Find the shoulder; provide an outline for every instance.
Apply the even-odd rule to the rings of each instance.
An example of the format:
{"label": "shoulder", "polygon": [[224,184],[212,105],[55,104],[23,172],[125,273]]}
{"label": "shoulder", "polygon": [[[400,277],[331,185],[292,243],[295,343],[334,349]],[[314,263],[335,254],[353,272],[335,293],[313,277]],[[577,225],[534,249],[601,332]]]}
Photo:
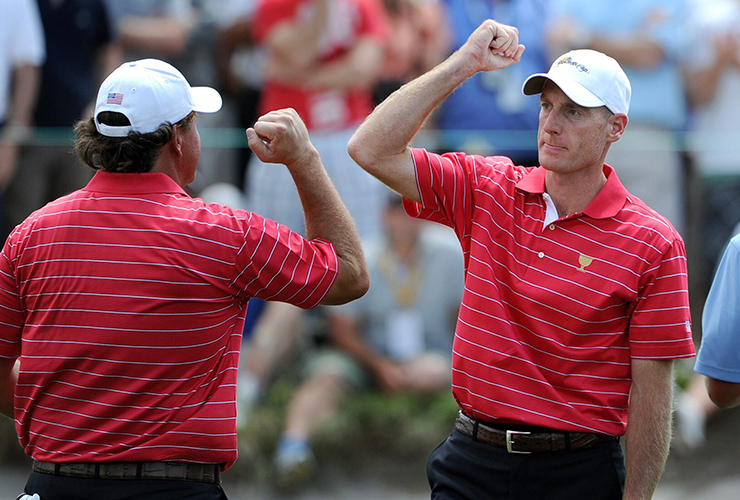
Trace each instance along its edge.
{"label": "shoulder", "polygon": [[425,149],[412,148],[413,156],[417,169],[422,166],[427,166],[445,169],[455,169],[463,171],[475,177],[503,177],[515,182],[521,180],[533,168],[516,166],[510,158],[502,156],[490,156],[470,155],[463,152],[451,152],[440,154],[430,152]]}
{"label": "shoulder", "polygon": [[656,262],[669,254],[682,259],[686,259],[686,252],[683,238],[674,227],[669,220],[651,208],[640,199],[629,193],[624,206],[614,217],[620,228],[619,232],[624,236],[634,242],[633,248],[651,262]]}

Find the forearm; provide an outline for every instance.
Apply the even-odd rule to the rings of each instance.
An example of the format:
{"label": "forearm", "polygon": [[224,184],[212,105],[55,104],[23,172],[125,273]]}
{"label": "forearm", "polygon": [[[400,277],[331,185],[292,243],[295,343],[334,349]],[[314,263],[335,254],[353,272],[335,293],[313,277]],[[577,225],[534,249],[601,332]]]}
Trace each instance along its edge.
{"label": "forearm", "polygon": [[8,116],[8,124],[26,127],[32,126],[32,118],[40,84],[40,68],[36,66],[25,65],[14,69],[13,94],[11,98],[11,105]]}
{"label": "forearm", "polygon": [[708,377],[707,380],[707,388],[709,396],[713,403],[722,408],[731,408],[740,405],[740,383],[728,382]]}
{"label": "forearm", "polygon": [[358,232],[352,218],[322,164],[317,151],[313,148],[300,164],[287,165],[294,180],[304,211],[307,239],[321,238],[333,243],[339,260],[339,271],[334,284],[322,303],[327,305],[344,303],[362,296],[366,292],[369,285],[369,275]]}
{"label": "forearm", "polygon": [[704,70],[695,73],[686,78],[687,95],[690,101],[693,106],[702,106],[708,103],[714,95],[722,72],[723,67],[721,61],[717,60],[712,66]]}
{"label": "forearm", "polygon": [[360,42],[346,55],[334,61],[321,65],[315,70],[308,73],[306,78],[302,80],[302,84],[308,88],[327,89],[348,90],[361,87],[370,87],[375,81],[381,68],[383,53],[381,47],[373,40],[367,39]]}
{"label": "forearm", "polygon": [[329,0],[313,0],[310,13],[305,19],[291,23],[285,23],[275,28],[268,37],[266,44],[269,50],[275,52],[276,56],[286,60],[295,67],[309,67],[315,62],[319,55],[322,34],[326,27],[329,8]]}
{"label": "forearm", "polygon": [[594,34],[591,38],[589,48],[606,54],[612,57],[618,61],[623,65],[629,65],[644,69],[648,69],[656,66],[662,62],[665,58],[665,54],[662,48],[654,41],[644,35],[639,35],[632,37],[610,37]]}
{"label": "forearm", "polygon": [[189,19],[185,20],[157,17],[150,18],[134,16],[121,20],[120,39],[125,49],[149,52],[153,51],[171,55],[176,55],[182,52],[186,47],[193,21]]}
{"label": "forearm", "polygon": [[0,413],[12,419],[14,418],[14,393],[18,378],[19,363],[17,359],[0,358],[0,391]]}
{"label": "forearm", "polygon": [[629,417],[626,435],[626,479],[624,500],[647,500],[651,498],[663,472],[668,455],[671,436],[671,415],[673,395],[673,361],[643,361],[642,365],[649,364],[649,372],[638,375],[633,362],[633,384],[629,402]]}
{"label": "forearm", "polygon": [[404,196],[417,201],[420,200],[413,170],[409,171],[406,167],[412,165],[409,145],[430,115],[453,91],[476,72],[471,65],[456,53],[432,70],[400,88],[379,105],[357,130],[348,144],[348,150],[353,159],[364,169]]}
{"label": "forearm", "polygon": [[331,337],[333,344],[351,356],[370,371],[375,372],[384,359],[376,350],[364,342],[358,330],[357,321],[353,318],[342,316],[332,316],[329,321],[331,332]]}

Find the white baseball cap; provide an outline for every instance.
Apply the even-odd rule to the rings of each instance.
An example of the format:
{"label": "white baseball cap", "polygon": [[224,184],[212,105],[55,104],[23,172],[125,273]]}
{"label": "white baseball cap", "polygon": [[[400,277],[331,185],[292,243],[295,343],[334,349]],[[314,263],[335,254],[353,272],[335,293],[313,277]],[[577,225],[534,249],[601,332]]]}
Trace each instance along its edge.
{"label": "white baseball cap", "polygon": [[[111,73],[102,84],[98,92],[95,109],[95,124],[99,133],[109,137],[126,137],[131,130],[144,134],[153,132],[166,123],[177,123],[193,111],[207,113],[214,113],[222,107],[222,99],[217,90],[209,87],[191,87],[183,75],[170,64],[157,59],[144,59],[125,63]],[[122,113],[129,119],[131,125],[121,126],[114,126],[103,124],[98,121],[98,114],[106,111]]]}
{"label": "white baseball cap", "polygon": [[568,52],[555,60],[547,73],[539,73],[529,76],[523,84],[522,91],[525,95],[533,95],[541,93],[545,82],[549,80],[556,84],[574,103],[586,107],[595,107],[606,106],[611,112],[628,114],[631,96],[631,86],[628,78],[616,60],[600,52],[588,49],[580,49]]}

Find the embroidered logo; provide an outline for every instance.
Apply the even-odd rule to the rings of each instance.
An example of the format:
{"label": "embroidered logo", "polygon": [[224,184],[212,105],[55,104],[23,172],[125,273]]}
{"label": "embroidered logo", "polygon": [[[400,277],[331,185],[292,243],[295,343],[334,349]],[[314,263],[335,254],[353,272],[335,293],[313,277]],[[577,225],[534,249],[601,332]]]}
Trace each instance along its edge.
{"label": "embroidered logo", "polygon": [[120,105],[122,104],[122,100],[124,95],[121,93],[108,93],[106,103],[109,104],[113,104]]}
{"label": "embroidered logo", "polygon": [[585,272],[585,268],[589,266],[593,261],[593,258],[589,257],[585,255],[581,254],[578,259],[578,262],[580,266],[577,271],[584,272]]}
{"label": "embroidered logo", "polygon": [[575,61],[570,57],[563,57],[565,58],[561,58],[558,62],[558,66],[565,64],[576,67],[579,71],[586,73],[589,73],[589,70],[582,64]]}

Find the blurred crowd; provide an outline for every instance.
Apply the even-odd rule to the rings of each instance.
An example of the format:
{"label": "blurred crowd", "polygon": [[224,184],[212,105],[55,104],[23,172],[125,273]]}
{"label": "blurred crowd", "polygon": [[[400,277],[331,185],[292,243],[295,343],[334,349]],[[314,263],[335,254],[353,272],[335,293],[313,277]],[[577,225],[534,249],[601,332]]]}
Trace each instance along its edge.
{"label": "blurred crowd", "polygon": [[[606,157],[628,189],[672,222],[688,243],[693,309],[700,311],[716,261],[740,219],[740,160],[733,149],[740,83],[740,0],[338,0],[0,0],[0,212],[3,236],[34,210],[59,196],[84,186],[93,174],[71,155],[71,126],[78,120],[90,116],[98,84],[122,62],[151,57],[168,61],[190,76],[192,85],[216,86],[226,98],[223,113],[200,117],[204,148],[192,194],[208,201],[253,210],[299,231],[305,222],[287,170],[272,168],[251,155],[242,131],[266,111],[293,106],[306,123],[328,171],[356,221],[366,247],[374,285],[367,297],[346,306],[307,313],[283,304],[250,304],[243,355],[239,406],[242,423],[267,389],[285,358],[301,352],[303,378],[288,407],[285,428],[274,459],[278,478],[289,484],[308,476],[315,465],[309,442],[318,427],[336,412],[341,398],[356,391],[421,392],[449,390],[450,358],[454,323],[462,292],[462,257],[450,234],[405,217],[398,198],[354,164],[346,153],[347,140],[366,115],[397,88],[441,62],[487,17],[517,27],[526,50],[520,63],[492,74],[478,74],[448,98],[426,126],[419,145],[434,150],[509,156],[523,166],[537,165],[537,98],[522,95],[521,87],[526,75],[546,71],[557,55],[575,48],[593,48],[616,58],[630,77],[633,94],[628,131]],[[680,437],[687,450],[701,445],[705,420],[713,411],[697,378],[679,399]]]}

